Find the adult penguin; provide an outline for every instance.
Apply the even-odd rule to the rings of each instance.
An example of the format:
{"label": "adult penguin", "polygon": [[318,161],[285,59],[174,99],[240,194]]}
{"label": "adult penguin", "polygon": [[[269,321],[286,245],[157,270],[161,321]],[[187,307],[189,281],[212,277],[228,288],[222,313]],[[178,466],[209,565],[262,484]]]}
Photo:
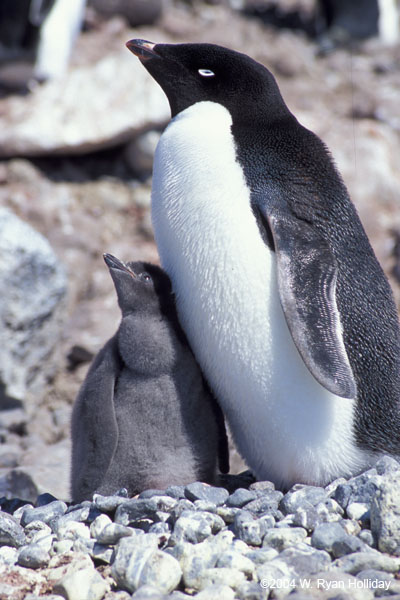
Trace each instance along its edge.
{"label": "adult penguin", "polygon": [[155,155],[152,198],[152,219],[162,264],[172,279],[180,320],[197,358],[228,419],[237,446],[258,478],[271,480],[284,489],[297,482],[322,486],[339,476],[349,477],[373,464],[383,453],[400,454],[400,330],[391,288],[375,256],[345,186],[323,142],[298,122],[285,104],[273,75],[262,65],[243,54],[212,44],[154,44],[141,39],[126,43],[167,94],[173,118],[161,138]]}

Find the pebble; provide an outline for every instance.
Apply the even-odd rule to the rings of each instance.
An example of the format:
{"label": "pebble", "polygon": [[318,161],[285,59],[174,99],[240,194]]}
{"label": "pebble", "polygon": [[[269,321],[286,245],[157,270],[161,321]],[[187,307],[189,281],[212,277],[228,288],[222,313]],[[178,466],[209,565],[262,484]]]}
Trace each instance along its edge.
{"label": "pebble", "polygon": [[226,550],[217,560],[216,567],[222,568],[226,568],[235,569],[244,573],[247,579],[252,579],[254,575],[255,570],[255,566],[253,562],[250,558],[244,556],[239,552],[230,550]]}
{"label": "pebble", "polygon": [[235,516],[233,524],[233,530],[239,539],[252,546],[261,546],[262,542],[261,525],[250,512],[243,511]]}
{"label": "pebble", "polygon": [[376,494],[371,503],[371,530],[376,539],[379,550],[395,556],[400,556],[400,506],[399,502],[400,492],[400,470],[390,471],[385,477],[379,490]]}
{"label": "pebble", "polygon": [[266,514],[266,513],[271,514],[274,516],[278,515],[278,509],[279,503],[283,496],[282,492],[271,490],[272,491],[267,490],[265,493],[254,500],[246,504],[244,508],[248,511],[260,516]]}
{"label": "pebble", "polygon": [[198,543],[215,533],[224,527],[225,525],[224,521],[219,517],[206,512],[202,513],[198,513],[191,511],[184,511],[175,524],[174,528],[174,532],[171,537],[171,542],[176,543],[180,541],[187,541],[193,543]]}
{"label": "pebble", "polygon": [[271,529],[267,530],[263,538],[262,545],[274,548],[279,552],[289,547],[294,546],[304,541],[307,537],[307,533],[305,529],[300,527],[292,527],[294,528],[280,529]]}
{"label": "pebble", "polygon": [[295,513],[298,508],[308,506],[314,506],[326,499],[327,495],[326,491],[324,488],[299,484],[295,484],[282,498],[279,508],[285,514]]}
{"label": "pebble", "polygon": [[332,522],[334,523],[322,523],[316,527],[311,537],[311,545],[315,548],[329,552],[332,552],[333,544],[337,542],[341,542],[347,539],[348,535],[340,523]]}
{"label": "pebble", "polygon": [[67,510],[67,506],[65,502],[59,501],[55,501],[36,508],[27,508],[22,514],[20,524],[24,526],[33,521],[41,521],[47,524],[48,523],[55,518],[59,516],[64,515]]}
{"label": "pebble", "polygon": [[133,528],[128,527],[115,523],[110,523],[105,526],[95,537],[100,544],[116,544],[121,538],[126,537],[133,535]]}
{"label": "pebble", "polygon": [[199,500],[203,500],[219,506],[225,503],[229,495],[229,493],[225,488],[210,486],[200,482],[196,482],[190,484],[185,487],[185,494],[186,498],[192,501]]}
{"label": "pebble", "polygon": [[251,501],[256,499],[257,495],[255,491],[248,490],[243,488],[239,488],[229,496],[226,501],[226,505],[229,507],[233,507],[240,508]]}
{"label": "pebble", "polygon": [[371,568],[391,573],[396,573],[400,568],[400,559],[383,554],[376,551],[371,550],[368,552],[356,552],[338,559],[332,563],[332,567],[346,572],[352,574],[356,574],[365,569]]}
{"label": "pebble", "polygon": [[17,561],[20,566],[36,569],[44,567],[49,563],[50,557],[49,552],[38,544],[30,544],[21,548],[21,549],[18,555],[18,561]]}
{"label": "pebble", "polygon": [[17,548],[25,544],[26,538],[23,527],[20,525],[15,517],[8,514],[0,511],[0,546],[5,545],[15,547]]}
{"label": "pebble", "polygon": [[174,557],[159,550],[157,550],[150,556],[149,556],[142,569],[138,579],[138,587],[150,584],[167,594],[173,591],[178,585],[182,576],[182,570],[180,564]]}
{"label": "pebble", "polygon": [[53,590],[68,600],[101,600],[109,589],[109,585],[97,571],[92,567],[80,569],[65,576],[54,586]]}

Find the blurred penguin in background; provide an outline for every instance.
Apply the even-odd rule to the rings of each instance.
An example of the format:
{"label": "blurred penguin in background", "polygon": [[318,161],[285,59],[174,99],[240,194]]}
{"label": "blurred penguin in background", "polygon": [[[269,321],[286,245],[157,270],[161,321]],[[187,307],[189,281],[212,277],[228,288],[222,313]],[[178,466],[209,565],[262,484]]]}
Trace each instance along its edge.
{"label": "blurred penguin in background", "polygon": [[11,91],[28,91],[30,82],[36,80],[41,81],[62,76],[67,68],[72,49],[83,22],[86,0],[1,0],[0,5],[0,86]]}

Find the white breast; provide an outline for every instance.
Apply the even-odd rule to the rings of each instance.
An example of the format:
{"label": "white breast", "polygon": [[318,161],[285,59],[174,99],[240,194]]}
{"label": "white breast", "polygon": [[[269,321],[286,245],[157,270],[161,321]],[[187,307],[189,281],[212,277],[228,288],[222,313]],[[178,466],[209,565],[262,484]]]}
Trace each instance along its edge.
{"label": "white breast", "polygon": [[362,469],[369,459],[354,446],[352,427],[354,402],[331,394],[316,381],[306,367],[292,341],[280,304],[277,287],[275,257],[261,239],[256,221],[250,206],[250,192],[239,164],[236,160],[230,113],[219,104],[201,101],[175,116],[162,136],[156,152],[153,177],[152,212],[154,229],[162,264],[172,279],[181,322],[203,371],[221,403],[240,451],[258,477],[286,485],[297,482],[324,483],[340,475],[348,475]]}

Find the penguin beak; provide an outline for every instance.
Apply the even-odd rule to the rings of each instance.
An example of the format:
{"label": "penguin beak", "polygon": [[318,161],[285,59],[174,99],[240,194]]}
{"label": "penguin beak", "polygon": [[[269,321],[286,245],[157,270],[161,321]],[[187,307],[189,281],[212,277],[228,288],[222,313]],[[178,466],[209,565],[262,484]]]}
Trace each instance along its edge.
{"label": "penguin beak", "polygon": [[109,269],[115,269],[121,271],[126,272],[135,278],[137,277],[133,271],[124,263],[114,256],[110,254],[104,252],[103,257],[105,262]]}
{"label": "penguin beak", "polygon": [[133,39],[125,43],[126,47],[135,55],[142,61],[145,61],[158,56],[158,55],[154,49],[156,44],[145,40],[139,39]]}

